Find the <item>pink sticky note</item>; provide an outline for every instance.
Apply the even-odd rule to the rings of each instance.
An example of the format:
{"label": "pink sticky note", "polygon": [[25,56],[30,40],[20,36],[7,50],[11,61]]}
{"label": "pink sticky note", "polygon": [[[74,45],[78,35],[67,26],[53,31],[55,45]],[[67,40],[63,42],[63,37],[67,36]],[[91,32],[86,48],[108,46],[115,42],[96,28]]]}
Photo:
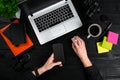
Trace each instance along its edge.
{"label": "pink sticky note", "polygon": [[119,34],[118,36],[118,34],[111,31],[108,32],[108,37],[107,41],[112,43],[116,45],[117,45],[118,41]]}

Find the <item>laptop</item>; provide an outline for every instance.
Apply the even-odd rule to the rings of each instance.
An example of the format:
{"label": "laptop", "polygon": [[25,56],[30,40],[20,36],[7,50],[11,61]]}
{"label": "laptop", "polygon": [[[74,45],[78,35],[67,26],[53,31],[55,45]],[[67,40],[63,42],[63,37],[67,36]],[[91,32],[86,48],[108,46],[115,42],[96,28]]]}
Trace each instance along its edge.
{"label": "laptop", "polygon": [[44,3],[44,5],[41,3],[38,4],[43,6],[40,6],[41,9],[37,11],[33,12],[31,13],[33,14],[29,14],[28,17],[29,20],[36,35],[40,44],[42,45],[61,36],[70,32],[82,26],[82,23],[80,18],[77,13],[73,4],[71,0],[44,0],[48,3]]}

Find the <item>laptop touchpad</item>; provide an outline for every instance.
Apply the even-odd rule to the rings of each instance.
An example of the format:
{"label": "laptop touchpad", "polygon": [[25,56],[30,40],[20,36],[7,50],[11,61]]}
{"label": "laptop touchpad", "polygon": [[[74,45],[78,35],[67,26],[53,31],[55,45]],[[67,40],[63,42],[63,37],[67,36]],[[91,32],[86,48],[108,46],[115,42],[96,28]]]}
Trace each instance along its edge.
{"label": "laptop touchpad", "polygon": [[55,27],[51,28],[51,30],[50,30],[53,36],[56,36],[61,35],[65,33],[65,27],[62,25],[56,25],[58,26],[53,26]]}

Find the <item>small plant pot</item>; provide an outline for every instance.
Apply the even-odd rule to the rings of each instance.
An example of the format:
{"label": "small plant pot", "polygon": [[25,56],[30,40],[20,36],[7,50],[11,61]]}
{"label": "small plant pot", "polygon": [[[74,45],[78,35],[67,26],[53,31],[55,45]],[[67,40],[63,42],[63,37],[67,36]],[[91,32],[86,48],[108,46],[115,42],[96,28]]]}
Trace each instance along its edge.
{"label": "small plant pot", "polygon": [[19,7],[18,10],[15,15],[15,18],[20,19],[21,13],[21,9]]}

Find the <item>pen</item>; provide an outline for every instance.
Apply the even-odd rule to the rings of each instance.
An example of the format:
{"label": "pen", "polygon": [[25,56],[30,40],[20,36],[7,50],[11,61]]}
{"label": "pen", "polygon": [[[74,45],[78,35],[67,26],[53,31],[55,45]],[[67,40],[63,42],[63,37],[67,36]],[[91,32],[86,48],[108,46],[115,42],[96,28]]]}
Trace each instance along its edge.
{"label": "pen", "polygon": [[112,25],[112,22],[110,22],[106,28],[104,30],[100,37],[100,38],[104,36],[107,31],[109,30]]}

